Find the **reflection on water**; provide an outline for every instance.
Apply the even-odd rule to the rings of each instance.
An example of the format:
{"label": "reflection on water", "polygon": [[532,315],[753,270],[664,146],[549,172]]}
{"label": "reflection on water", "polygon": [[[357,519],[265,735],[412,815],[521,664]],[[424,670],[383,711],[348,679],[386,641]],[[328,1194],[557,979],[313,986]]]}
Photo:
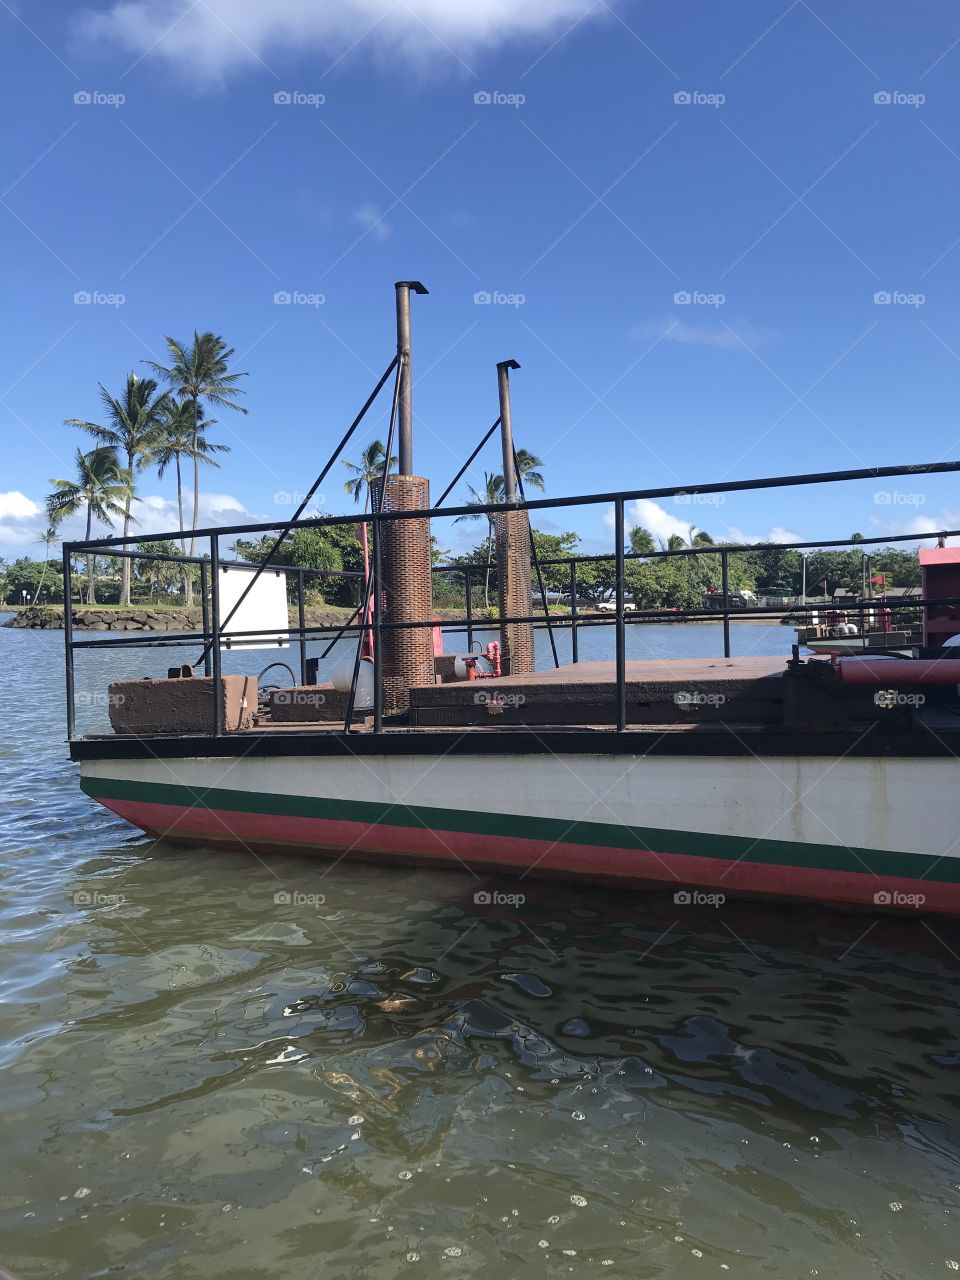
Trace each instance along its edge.
{"label": "reflection on water", "polygon": [[[2,917],[0,1262],[20,1277],[144,1275],[154,1280],[208,1278],[579,1275],[902,1278],[959,1269],[958,930],[948,922],[901,921],[766,904],[729,903],[718,909],[676,906],[669,894],[595,891],[524,880],[521,906],[487,906],[474,895],[502,885],[463,872],[397,871],[152,846],[79,795],[62,744],[58,635],[0,631],[0,689],[7,720],[0,746],[0,910]],[[704,628],[663,628],[704,653],[710,633]],[[791,634],[780,628],[764,651],[785,652]],[[245,670],[269,660],[232,655]],[[126,656],[121,671],[152,670]]]}

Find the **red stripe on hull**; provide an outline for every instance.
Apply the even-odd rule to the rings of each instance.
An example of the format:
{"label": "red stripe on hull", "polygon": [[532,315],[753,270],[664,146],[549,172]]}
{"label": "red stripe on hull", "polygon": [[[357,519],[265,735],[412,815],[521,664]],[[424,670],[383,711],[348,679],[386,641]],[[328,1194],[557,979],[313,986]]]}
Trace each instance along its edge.
{"label": "red stripe on hull", "polygon": [[634,884],[654,883],[679,888],[692,885],[719,893],[793,897],[875,908],[874,893],[923,894],[922,910],[960,916],[960,884],[795,866],[750,862],[640,850],[388,825],[198,808],[180,809],[167,805],[102,799],[105,806],[154,837],[182,843],[199,842],[237,850],[314,852],[324,856],[430,865],[467,865],[474,870],[503,870],[515,874],[527,871],[603,883]]}

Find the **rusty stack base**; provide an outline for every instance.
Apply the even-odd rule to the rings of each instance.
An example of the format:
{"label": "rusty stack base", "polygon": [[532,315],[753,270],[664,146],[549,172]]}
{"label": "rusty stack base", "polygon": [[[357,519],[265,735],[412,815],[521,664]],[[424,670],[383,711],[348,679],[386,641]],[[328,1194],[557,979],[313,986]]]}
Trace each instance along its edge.
{"label": "rusty stack base", "polygon": [[[383,623],[428,622],[433,618],[431,537],[429,520],[425,519],[390,521],[383,524],[382,551]],[[432,631],[430,627],[385,628],[382,633],[384,692],[384,712],[388,715],[403,714],[409,709],[411,686],[434,685],[435,675]],[[394,474],[388,479],[383,503],[384,511],[427,510],[430,504],[428,479]]]}
{"label": "rusty stack base", "polygon": [[[526,511],[509,510],[497,515],[495,524],[497,551],[499,609],[501,617],[529,617],[533,610],[532,593],[529,517]],[[529,674],[536,670],[533,623],[500,623],[502,672],[506,675]]]}

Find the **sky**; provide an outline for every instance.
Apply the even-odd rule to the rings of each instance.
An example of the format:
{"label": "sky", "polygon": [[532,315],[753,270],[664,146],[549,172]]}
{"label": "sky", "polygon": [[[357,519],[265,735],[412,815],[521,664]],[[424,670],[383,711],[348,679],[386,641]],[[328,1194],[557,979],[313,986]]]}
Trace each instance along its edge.
{"label": "sky", "polygon": [[[87,5],[0,0],[0,101],[6,123],[0,161],[0,217],[6,338],[0,360],[0,555],[36,554],[52,477],[71,477],[76,447],[89,443],[65,418],[99,419],[98,381],[114,392],[149,359],[164,360],[164,339],[212,329],[235,348],[248,415],[220,412],[212,434],[232,450],[203,480],[202,525],[288,517],[394,353],[394,280],[421,279],[431,292],[414,300],[415,466],[439,494],[497,415],[496,361],[514,358],[513,411],[516,442],[541,458],[550,497],[960,458],[960,10],[952,0],[744,1],[722,6],[700,0],[471,0],[470,5],[441,0],[93,0]],[[640,504],[628,516],[663,536],[694,524],[719,538],[819,539],[960,527],[958,480],[952,476]],[[137,479],[143,532],[176,528],[173,479],[146,472]],[[593,552],[613,546],[609,507],[544,513],[542,529],[577,529]],[[322,490],[323,511],[352,510],[339,461]],[[370,413],[347,456],[386,432],[387,402]],[[476,539],[476,527],[437,522],[437,537],[454,550]],[[493,440],[454,497],[501,466]]]}

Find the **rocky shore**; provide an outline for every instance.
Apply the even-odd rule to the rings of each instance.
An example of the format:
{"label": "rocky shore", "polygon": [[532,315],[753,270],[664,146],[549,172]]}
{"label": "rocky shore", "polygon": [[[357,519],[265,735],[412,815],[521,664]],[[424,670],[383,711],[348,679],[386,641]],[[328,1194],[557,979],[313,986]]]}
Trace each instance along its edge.
{"label": "rocky shore", "polygon": [[[112,632],[141,631],[184,633],[200,631],[202,627],[202,616],[200,608],[152,609],[148,607],[73,606],[73,626],[76,631]],[[64,623],[63,609],[59,606],[29,606],[19,610],[4,625],[15,628],[62,630]],[[350,616],[351,609],[326,605],[321,608],[307,610],[306,618],[308,626],[342,625]],[[292,610],[290,624],[297,627],[296,610]]]}

